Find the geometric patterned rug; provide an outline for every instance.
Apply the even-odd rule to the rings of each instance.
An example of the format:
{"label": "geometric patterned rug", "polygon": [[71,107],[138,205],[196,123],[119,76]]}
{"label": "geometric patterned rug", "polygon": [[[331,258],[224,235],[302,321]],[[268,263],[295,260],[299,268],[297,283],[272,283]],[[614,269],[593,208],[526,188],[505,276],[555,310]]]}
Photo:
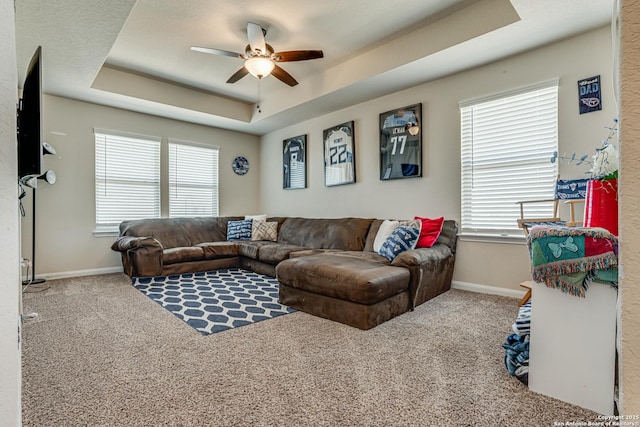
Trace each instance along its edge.
{"label": "geometric patterned rug", "polygon": [[205,336],[211,334],[291,313],[297,310],[278,303],[278,281],[274,278],[237,268],[212,271],[153,277],[132,277],[133,286]]}

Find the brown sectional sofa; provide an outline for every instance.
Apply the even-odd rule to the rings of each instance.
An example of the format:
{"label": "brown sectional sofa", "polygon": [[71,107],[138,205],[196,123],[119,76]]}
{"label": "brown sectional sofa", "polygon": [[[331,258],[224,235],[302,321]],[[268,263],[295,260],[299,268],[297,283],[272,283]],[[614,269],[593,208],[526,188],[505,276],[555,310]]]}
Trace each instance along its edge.
{"label": "brown sectional sofa", "polygon": [[277,278],[280,283],[279,297],[282,303],[302,311],[367,330],[408,310],[450,289],[455,258],[457,226],[453,220],[445,221],[442,233],[433,247],[409,250],[398,255],[392,262],[373,251],[373,242],[383,220],[360,218],[341,218],[335,219],[274,217],[266,220],[278,223],[278,241],[226,240],[227,222],[241,217],[151,219],[122,222],[120,226],[120,234],[111,248],[121,253],[125,273],[131,277],[156,276],[239,267]]}

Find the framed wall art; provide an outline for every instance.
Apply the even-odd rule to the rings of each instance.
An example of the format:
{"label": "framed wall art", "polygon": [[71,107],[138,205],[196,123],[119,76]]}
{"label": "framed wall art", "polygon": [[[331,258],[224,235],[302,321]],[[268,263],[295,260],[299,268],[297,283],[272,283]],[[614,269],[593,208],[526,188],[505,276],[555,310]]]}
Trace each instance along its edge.
{"label": "framed wall art", "polygon": [[323,131],[324,151],[324,174],[325,186],[333,186],[354,183],[356,179],[355,172],[355,154],[354,121],[349,121]]}
{"label": "framed wall art", "polygon": [[402,179],[422,176],[422,145],[421,141],[422,129],[422,104],[418,103],[413,105],[381,113],[379,118],[380,140],[380,180]]}
{"label": "framed wall art", "polygon": [[232,170],[238,175],[244,175],[248,173],[249,169],[249,162],[246,158],[242,156],[238,156],[233,160],[232,165]]}
{"label": "framed wall art", "polygon": [[306,188],[306,145],[307,135],[301,135],[283,140],[283,189],[302,189]]}
{"label": "framed wall art", "polygon": [[582,114],[601,110],[602,108],[600,75],[584,79],[578,81],[579,103],[579,113]]}

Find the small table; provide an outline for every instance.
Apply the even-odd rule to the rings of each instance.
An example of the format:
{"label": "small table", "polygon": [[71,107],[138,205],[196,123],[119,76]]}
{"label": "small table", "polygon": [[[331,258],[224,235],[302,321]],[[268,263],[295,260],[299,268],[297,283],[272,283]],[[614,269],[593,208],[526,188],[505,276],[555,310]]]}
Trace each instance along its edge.
{"label": "small table", "polygon": [[591,283],[584,299],[570,295],[549,287],[542,283],[533,282],[530,342],[530,352],[528,385],[530,390],[607,415],[614,415],[614,395],[616,344],[616,313],[617,291],[608,284]]}

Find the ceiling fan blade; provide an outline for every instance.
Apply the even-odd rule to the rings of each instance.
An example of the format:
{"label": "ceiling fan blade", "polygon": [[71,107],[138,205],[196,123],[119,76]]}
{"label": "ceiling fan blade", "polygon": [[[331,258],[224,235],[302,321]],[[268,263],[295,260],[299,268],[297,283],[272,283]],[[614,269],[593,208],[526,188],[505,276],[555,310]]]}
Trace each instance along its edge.
{"label": "ceiling fan blade", "polygon": [[323,58],[323,50],[297,50],[293,51],[278,52],[273,54],[274,61],[279,62],[285,62],[300,61],[314,59]]}
{"label": "ceiling fan blade", "polygon": [[263,30],[261,26],[257,24],[249,22],[247,25],[247,33],[250,47],[253,51],[258,50],[264,55],[266,52],[266,43],[264,38],[264,34]]}
{"label": "ceiling fan blade", "polygon": [[226,83],[234,83],[236,82],[245,76],[250,72],[243,66],[242,68],[241,68],[228,79]]}
{"label": "ceiling fan blade", "polygon": [[275,66],[271,73],[272,75],[286,84],[293,87],[294,86],[298,84],[298,82],[287,72],[283,69],[277,65],[274,64]]}
{"label": "ceiling fan blade", "polygon": [[225,56],[241,58],[245,58],[245,55],[238,53],[218,49],[210,48],[203,47],[191,46],[191,50],[200,52],[205,53]]}

